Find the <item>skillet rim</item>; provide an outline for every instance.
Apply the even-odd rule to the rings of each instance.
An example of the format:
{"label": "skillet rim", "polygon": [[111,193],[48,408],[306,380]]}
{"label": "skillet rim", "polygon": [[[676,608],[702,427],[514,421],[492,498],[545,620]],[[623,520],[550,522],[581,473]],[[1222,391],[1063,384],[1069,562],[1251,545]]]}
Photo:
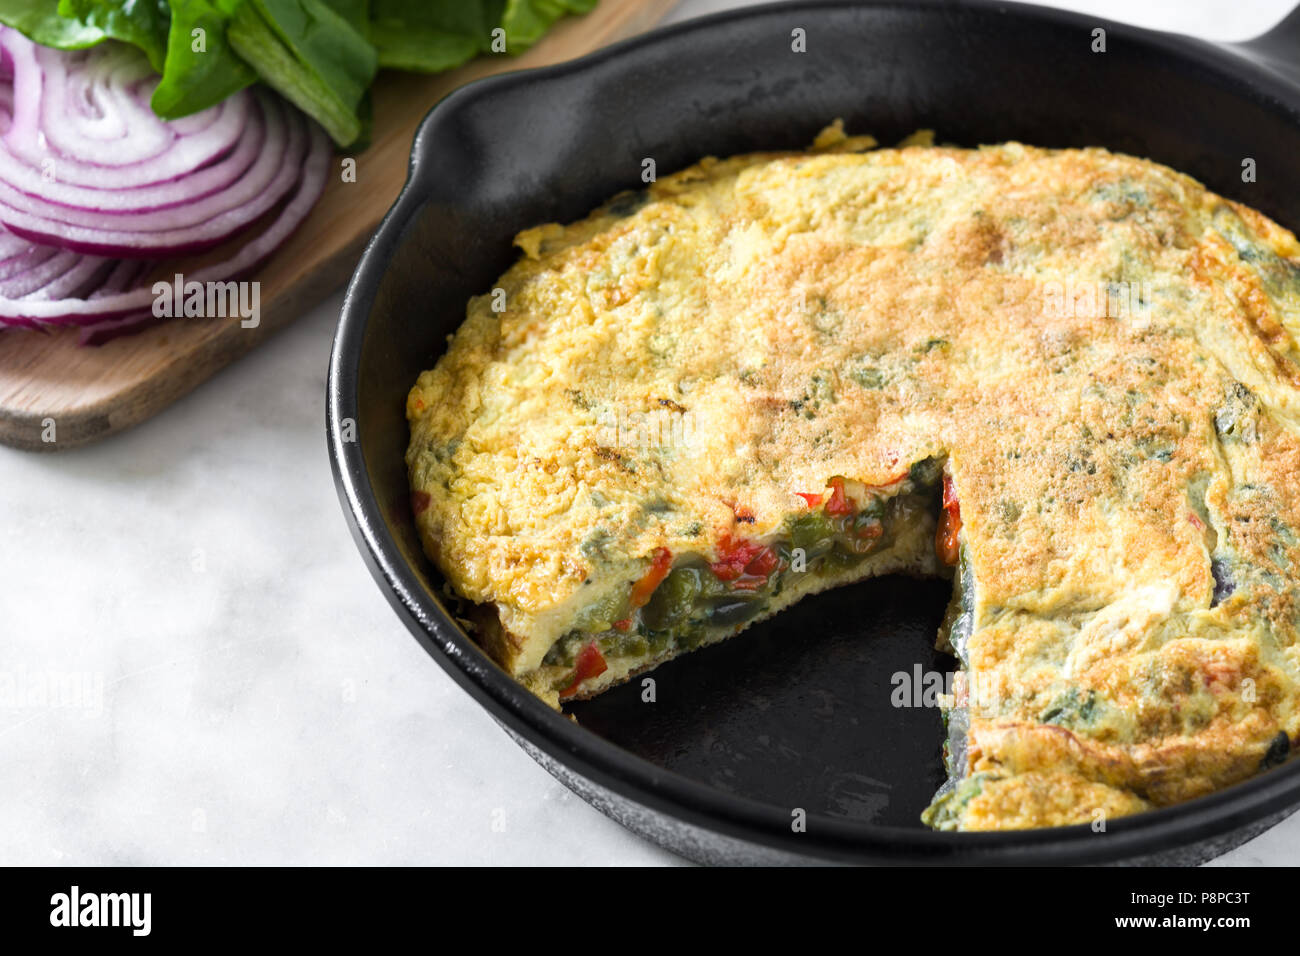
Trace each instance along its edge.
{"label": "skillet rim", "polygon": [[614,796],[695,827],[792,856],[842,862],[1025,864],[1108,863],[1188,849],[1294,809],[1300,802],[1300,759],[1204,797],[1110,822],[1102,840],[1087,825],[989,833],[947,833],[809,814],[807,833],[792,833],[787,810],[723,792],[638,757],[553,711],[506,674],[466,636],[418,580],[389,533],[368,473],[359,438],[344,441],[342,423],[350,419],[360,429],[359,366],[370,315],[387,267],[424,204],[421,187],[434,172],[439,127],[457,112],[506,89],[603,69],[688,34],[724,30],[735,21],[798,15],[809,22],[826,12],[854,8],[894,9],[940,17],[969,11],[1018,18],[1042,29],[1094,27],[1211,73],[1249,84],[1272,112],[1282,111],[1300,123],[1300,87],[1252,55],[1251,43],[1217,44],[1181,35],[1148,30],[1074,12],[992,0],[870,0],[821,0],[767,4],[730,10],[657,29],[561,64],[500,74],[470,82],[445,97],[427,113],[414,138],[406,183],[363,252],[345,295],[328,369],[326,426],[331,467],[348,525],[369,569],[410,632],[442,668],[510,733]]}

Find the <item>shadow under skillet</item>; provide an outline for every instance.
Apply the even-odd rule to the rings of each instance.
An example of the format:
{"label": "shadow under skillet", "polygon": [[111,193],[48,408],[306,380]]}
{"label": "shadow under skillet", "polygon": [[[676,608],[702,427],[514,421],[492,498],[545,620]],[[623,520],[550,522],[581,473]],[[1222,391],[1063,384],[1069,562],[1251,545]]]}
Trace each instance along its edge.
{"label": "shadow under skillet", "polygon": [[[948,582],[889,576],[814,595],[725,642],[684,655],[598,697],[567,706],[584,727],[662,767],[725,791],[782,807],[888,825],[921,827],[919,815],[945,777],[941,755],[945,727],[937,707],[894,705],[897,672],[908,675],[908,689],[916,687],[916,671],[950,673],[956,660],[933,647],[952,588]],[[654,702],[642,701],[646,677],[654,678]]]}

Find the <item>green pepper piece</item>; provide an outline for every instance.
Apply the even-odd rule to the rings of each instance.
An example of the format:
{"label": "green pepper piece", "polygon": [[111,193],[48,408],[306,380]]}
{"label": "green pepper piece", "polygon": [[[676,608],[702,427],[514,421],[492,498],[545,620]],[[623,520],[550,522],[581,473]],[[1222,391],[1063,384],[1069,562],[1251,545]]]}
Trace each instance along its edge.
{"label": "green pepper piece", "polygon": [[673,569],[655,590],[642,613],[647,626],[655,631],[670,628],[688,618],[702,589],[700,569],[684,566]]}

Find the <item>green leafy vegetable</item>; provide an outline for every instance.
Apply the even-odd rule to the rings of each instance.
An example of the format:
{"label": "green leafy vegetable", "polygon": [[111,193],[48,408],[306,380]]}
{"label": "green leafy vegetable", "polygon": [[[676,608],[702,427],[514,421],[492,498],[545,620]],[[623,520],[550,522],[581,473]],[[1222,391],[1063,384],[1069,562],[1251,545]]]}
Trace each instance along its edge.
{"label": "green leafy vegetable", "polygon": [[359,28],[323,0],[248,0],[246,8],[255,8],[282,42],[320,85],[332,91],[349,110],[354,109],[373,79],[376,71],[376,53],[364,35],[364,20]]}
{"label": "green leafy vegetable", "polygon": [[[436,72],[452,68],[489,49],[492,27],[499,21],[500,9],[493,13],[488,4],[448,0],[370,0],[370,37],[378,52],[380,66],[426,72]],[[504,8],[504,0],[495,6]]]}
{"label": "green leafy vegetable", "polygon": [[351,144],[363,131],[357,108],[378,67],[374,47],[341,16],[320,0],[248,0],[236,13],[228,29],[229,42],[244,60],[254,65],[260,77],[305,112],[317,118],[339,145]]}
{"label": "green leafy vegetable", "polygon": [[62,22],[79,23],[101,31],[104,37],[123,41],[138,47],[145,53],[155,71],[162,73],[167,50],[168,25],[171,17],[168,0],[58,0],[57,11]]}
{"label": "green leafy vegetable", "polygon": [[151,99],[152,109],[162,118],[175,119],[210,107],[255,81],[258,75],[233,49],[226,39],[226,27],[235,10],[242,5],[242,0],[169,0],[172,11],[163,76]]}
{"label": "green leafy vegetable", "polygon": [[150,102],[156,114],[170,120],[207,108],[260,79],[322,124],[341,147],[367,140],[370,117],[369,87],[380,67],[439,73],[482,53],[501,52],[500,38],[507,53],[520,53],[535,43],[562,15],[590,12],[598,0],[0,0],[0,23],[17,29],[39,44],[60,49],[81,49],[111,39],[138,47],[162,76]]}
{"label": "green leafy vegetable", "polygon": [[476,38],[433,30],[406,27],[401,22],[378,21],[371,23],[371,39],[377,50],[381,67],[424,72],[439,72],[459,66],[479,53],[480,49]]}
{"label": "green leafy vegetable", "polygon": [[36,43],[59,49],[80,49],[92,46],[106,39],[106,34],[99,28],[74,19],[60,16],[58,0],[0,0],[0,22],[17,29]]}
{"label": "green leafy vegetable", "polygon": [[325,0],[328,6],[359,32],[365,34],[371,6],[370,0]]}
{"label": "green leafy vegetable", "polygon": [[596,6],[597,0],[508,0],[500,23],[505,31],[508,50],[513,53],[521,52],[536,43],[555,21],[569,13],[580,14],[587,13]]}

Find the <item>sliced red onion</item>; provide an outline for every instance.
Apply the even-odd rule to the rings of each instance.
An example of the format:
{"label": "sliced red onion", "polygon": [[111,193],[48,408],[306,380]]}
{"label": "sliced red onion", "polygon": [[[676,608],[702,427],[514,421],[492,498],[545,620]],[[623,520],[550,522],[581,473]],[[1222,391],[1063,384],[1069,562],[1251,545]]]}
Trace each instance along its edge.
{"label": "sliced red onion", "polygon": [[115,260],[114,267],[103,283],[86,298],[92,299],[101,298],[131,289],[156,267],[157,263],[145,260]]}
{"label": "sliced red onion", "polygon": [[87,256],[77,256],[77,260],[56,279],[30,294],[29,298],[34,301],[56,301],[71,298],[83,298],[98,288],[112,271],[116,261],[120,261]]}
{"label": "sliced red onion", "polygon": [[[98,212],[51,205],[9,189],[0,189],[0,221],[14,234],[41,244],[48,244],[91,255],[155,258],[195,253],[214,246],[240,232],[278,202],[296,183],[307,143],[307,118],[270,93],[261,93],[257,97],[266,131],[265,141],[253,164],[228,187],[188,203],[140,212]],[[253,138],[261,138],[255,125],[249,129]]]}
{"label": "sliced red onion", "polygon": [[[94,345],[166,320],[153,316],[154,292],[148,279],[154,269],[138,260],[110,260],[58,251],[35,268],[58,259],[57,265],[48,266],[44,285],[20,295],[0,295],[0,325],[35,327],[69,325],[85,326],[81,342]],[[333,153],[329,138],[316,123],[303,120],[303,130],[306,146],[300,180],[267,227],[244,242],[237,252],[219,262],[206,265],[184,274],[185,282],[229,281],[246,275],[266,260],[297,228],[309,214],[324,187]],[[73,296],[57,297],[41,290],[61,289],[75,284],[81,286]],[[12,241],[0,233],[0,249],[9,247]]]}
{"label": "sliced red onion", "polygon": [[0,222],[18,237],[90,255],[149,258],[191,254],[218,245],[248,227],[293,189],[306,142],[305,117],[272,94],[242,91],[209,110],[172,122],[154,116],[148,101],[158,79],[140,52],[124,44],[106,44],[74,53],[38,47],[12,29],[0,28],[0,70],[12,76],[10,102],[0,101],[0,128]]}
{"label": "sliced red onion", "polygon": [[[66,273],[78,266],[82,261],[92,258],[65,251],[57,251],[56,255],[47,258],[30,268],[0,282],[0,295],[16,299],[28,296],[39,296],[42,291],[52,285],[59,283]],[[91,260],[100,262],[106,260]]]}
{"label": "sliced red onion", "polygon": [[[49,179],[39,170],[22,162],[0,145],[0,187],[8,203],[19,209],[39,215],[56,215],[83,210],[114,212],[140,212],[161,209],[201,199],[229,186],[247,172],[254,163],[265,142],[266,125],[262,108],[258,108],[251,113],[249,130],[225,156],[185,177],[128,190],[95,188],[66,183],[58,179],[59,167],[56,159],[52,168],[55,176]],[[5,110],[0,97],[0,114]]]}
{"label": "sliced red onion", "polygon": [[7,258],[0,265],[0,281],[8,280],[39,265],[46,260],[59,254],[60,250],[50,247],[36,246],[11,234],[4,233],[4,237],[22,243],[24,248],[22,252]]}
{"label": "sliced red onion", "polygon": [[85,254],[125,257],[162,257],[192,254],[216,246],[245,229],[281,199],[296,183],[306,144],[306,117],[263,93],[266,111],[269,144],[284,145],[285,149],[263,148],[254,165],[231,186],[192,203],[141,213],[100,213],[62,209],[46,216],[20,210],[0,196],[0,221],[17,235],[42,244],[56,245]]}
{"label": "sliced red onion", "polygon": [[[158,77],[145,74],[128,90],[109,84],[104,71],[118,60],[133,58],[139,71],[143,62],[129,47],[110,43],[79,52],[53,51],[36,46],[15,30],[0,27],[0,74],[12,77],[11,113],[3,139],[4,149],[39,172],[45,159],[56,158],[59,182],[102,189],[132,188],[170,181],[207,165],[232,149],[245,129],[252,102],[249,91],[234,94],[219,105],[180,120],[165,121],[154,115],[147,104]],[[72,85],[80,91],[78,100],[66,100],[69,71],[85,78]],[[128,115],[135,129],[123,122]]]}
{"label": "sliced red onion", "polygon": [[35,292],[61,275],[77,257],[74,253],[58,252],[56,254],[17,272],[0,282],[0,295],[8,298],[19,299]]}
{"label": "sliced red onion", "polygon": [[[36,47],[15,31],[0,26],[0,313],[0,326],[82,326],[82,343],[96,343],[167,320],[153,316],[155,276],[204,284],[241,278],[262,263],[306,218],[324,187],[333,148],[324,130],[272,93],[244,91],[201,113],[175,121],[160,121],[148,106],[157,79],[142,56],[123,44],[110,44],[72,53]],[[232,242],[233,253],[187,272],[186,262],[159,262]]]}

